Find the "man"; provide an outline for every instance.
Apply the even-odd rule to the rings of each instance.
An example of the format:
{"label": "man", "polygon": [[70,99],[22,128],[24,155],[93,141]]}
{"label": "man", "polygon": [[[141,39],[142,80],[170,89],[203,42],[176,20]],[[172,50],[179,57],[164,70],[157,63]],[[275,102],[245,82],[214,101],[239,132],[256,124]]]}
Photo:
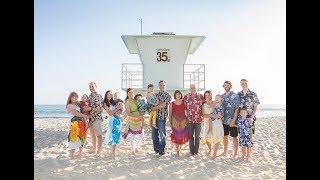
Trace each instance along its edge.
{"label": "man", "polygon": [[[102,126],[102,120],[103,120],[101,112],[103,111],[103,99],[101,95],[97,93],[97,87],[95,82],[91,82],[89,85],[89,88],[91,92],[90,96],[89,94],[89,99],[90,105],[92,109],[90,112],[89,128],[91,137],[92,137],[92,141],[93,147],[90,153],[96,153],[96,155],[99,155],[101,151],[102,143],[102,133],[103,135]],[[96,146],[97,142],[96,142],[98,138],[98,147]]]}
{"label": "man", "polygon": [[[240,103],[239,107],[242,108],[246,108],[248,113],[248,118],[252,118],[253,120],[252,134],[254,134],[255,130],[255,128],[254,124],[256,119],[255,115],[257,110],[257,105],[261,104],[260,103],[258,97],[256,93],[248,89],[248,80],[244,79],[241,79],[240,84],[242,88],[242,91],[238,92],[238,95],[240,99]],[[235,121],[234,122],[235,124]]]}
{"label": "man", "polygon": [[234,152],[233,156],[234,158],[237,154],[238,150],[238,128],[233,124],[229,124],[234,121],[236,121],[238,113],[238,108],[240,103],[240,99],[238,95],[232,91],[231,92],[232,85],[230,81],[225,81],[223,85],[224,90],[225,88],[225,92],[222,96],[223,100],[222,105],[224,109],[224,114],[223,123],[224,133],[223,144],[224,150],[222,154],[221,155],[225,156],[227,155],[228,145],[228,141],[229,135],[232,137],[233,141]]}
{"label": "man", "polygon": [[187,110],[185,110],[188,122],[189,141],[189,143],[190,155],[194,155],[198,154],[199,145],[201,128],[201,124],[203,120],[202,113],[202,107],[204,100],[204,98],[202,94],[197,93],[197,89],[195,85],[191,83],[190,88],[190,93],[189,93],[184,97],[184,101],[186,109]]}
{"label": "man", "polygon": [[161,156],[165,154],[165,150],[166,142],[165,140],[166,136],[166,131],[165,127],[166,123],[166,120],[168,116],[168,105],[169,105],[171,101],[171,97],[169,93],[165,91],[166,83],[164,80],[160,80],[162,81],[159,81],[159,92],[155,94],[155,96],[158,102],[157,106],[151,108],[151,110],[157,110],[156,115],[156,127],[152,127],[152,138],[153,142],[154,150],[157,153]]}

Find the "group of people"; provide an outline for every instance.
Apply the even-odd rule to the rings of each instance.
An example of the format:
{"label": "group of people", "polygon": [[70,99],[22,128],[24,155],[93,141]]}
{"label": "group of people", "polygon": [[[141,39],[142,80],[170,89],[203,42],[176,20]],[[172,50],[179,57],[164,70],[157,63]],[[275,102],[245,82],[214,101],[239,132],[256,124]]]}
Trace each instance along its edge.
{"label": "group of people", "polygon": [[[210,90],[205,91],[203,95],[198,92],[194,84],[190,84],[190,92],[184,95],[178,90],[174,91],[173,98],[166,90],[166,82],[163,80],[159,81],[159,92],[154,93],[154,85],[148,85],[146,97],[146,103],[141,94],[135,94],[133,88],[128,88],[126,92],[126,98],[124,101],[119,98],[117,93],[112,94],[109,90],[105,93],[104,99],[97,91],[97,87],[96,83],[92,82],[88,85],[92,94],[88,96],[84,94],[79,102],[77,93],[73,92],[69,95],[67,102],[67,113],[72,116],[68,138],[71,159],[75,157],[75,150],[79,148],[78,156],[82,154],[82,149],[86,143],[88,128],[92,139],[92,149],[88,152],[100,155],[103,142],[102,136],[104,133],[101,122],[105,119],[109,121],[105,139],[106,144],[111,147],[111,155],[115,157],[116,146],[126,139],[130,140],[131,150],[133,156],[139,151],[139,147],[144,135],[145,120],[144,115],[149,113],[149,122],[152,132],[153,151],[160,156],[165,155],[166,139],[166,123],[168,118],[171,129],[170,140],[175,144],[177,155],[182,156],[181,147],[189,141],[189,156],[198,154],[199,146],[201,142],[207,145],[208,149],[207,155],[216,158],[220,144],[223,144],[223,153],[219,155],[226,156],[229,136],[232,137],[234,150],[233,157],[238,154],[238,146],[242,146],[242,159],[246,160],[250,159],[251,151],[253,144],[252,138],[255,130],[254,125],[256,118],[257,105],[260,103],[256,93],[248,89],[248,81],[244,78],[240,82],[242,89],[238,94],[231,91],[232,85],[230,81],[225,81],[223,85],[226,93],[213,96]],[[106,112],[107,116],[103,118],[102,111]]]}

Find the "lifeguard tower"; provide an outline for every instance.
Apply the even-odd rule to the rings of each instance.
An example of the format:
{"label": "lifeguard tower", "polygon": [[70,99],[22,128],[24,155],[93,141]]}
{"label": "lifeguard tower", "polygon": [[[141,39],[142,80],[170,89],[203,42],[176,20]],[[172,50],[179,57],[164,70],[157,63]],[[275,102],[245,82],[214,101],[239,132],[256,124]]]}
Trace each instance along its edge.
{"label": "lifeguard tower", "polygon": [[185,93],[189,88],[189,84],[195,84],[200,92],[205,89],[205,64],[185,64],[188,54],[193,54],[203,41],[206,36],[182,35],[176,35],[173,33],[154,33],[151,35],[123,35],[121,36],[130,54],[138,54],[141,61],[141,63],[126,63],[122,64],[122,82],[121,86],[122,90],[126,90],[128,88],[133,88],[136,92],[145,93],[148,84],[154,84],[156,92],[158,89],[158,82],[161,80],[165,80],[167,85],[166,90],[171,93],[176,90],[179,90]]}

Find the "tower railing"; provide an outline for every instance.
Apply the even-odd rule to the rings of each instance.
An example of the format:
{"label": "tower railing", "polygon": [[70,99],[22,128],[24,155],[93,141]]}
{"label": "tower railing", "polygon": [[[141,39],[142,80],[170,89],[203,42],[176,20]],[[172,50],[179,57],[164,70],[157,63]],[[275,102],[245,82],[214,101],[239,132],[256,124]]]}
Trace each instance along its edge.
{"label": "tower railing", "polygon": [[122,66],[121,81],[121,88],[124,90],[128,88],[143,88],[143,65],[139,63],[123,63]]}
{"label": "tower railing", "polygon": [[[121,87],[124,91],[128,88],[143,89],[143,64],[139,63],[124,63],[122,64],[121,73]],[[206,89],[205,88],[205,64],[184,64],[183,73],[183,89],[181,90],[185,90],[189,89],[190,84],[195,84],[199,91]]]}
{"label": "tower railing", "polygon": [[191,84],[195,84],[197,88],[199,91],[204,90],[205,90],[205,64],[184,64],[184,81],[183,83],[184,89],[188,89],[189,88]]}

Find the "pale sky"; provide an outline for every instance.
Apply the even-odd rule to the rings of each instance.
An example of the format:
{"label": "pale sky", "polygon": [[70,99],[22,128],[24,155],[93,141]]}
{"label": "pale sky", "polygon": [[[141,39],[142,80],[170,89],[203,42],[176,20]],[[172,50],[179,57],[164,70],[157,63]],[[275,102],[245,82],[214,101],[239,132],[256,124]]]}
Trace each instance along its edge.
{"label": "pale sky", "polygon": [[[222,85],[225,80],[230,80],[233,84],[233,91],[237,92],[241,90],[240,85],[240,79],[245,78],[249,80],[249,88],[258,94],[261,104],[286,104],[286,13],[285,0],[279,0],[239,1],[235,0],[223,1],[219,0],[197,1],[155,1],[147,0],[143,1],[121,0],[117,1],[57,0],[35,0],[35,34],[34,58],[35,104],[65,104],[70,91],[76,91],[80,97],[85,93],[89,94],[88,83],[94,80],[97,84],[99,93],[103,96],[107,89],[116,90],[121,89],[121,63],[140,63],[138,55],[129,53],[121,38],[121,34],[132,35],[140,34],[140,25],[139,18],[143,18],[143,34],[150,34],[154,32],[173,32],[178,35],[203,35],[207,37],[194,54],[188,56],[186,63],[201,63],[206,64],[206,89],[212,90],[214,94],[224,92]],[[126,92],[122,91],[123,97]]]}

